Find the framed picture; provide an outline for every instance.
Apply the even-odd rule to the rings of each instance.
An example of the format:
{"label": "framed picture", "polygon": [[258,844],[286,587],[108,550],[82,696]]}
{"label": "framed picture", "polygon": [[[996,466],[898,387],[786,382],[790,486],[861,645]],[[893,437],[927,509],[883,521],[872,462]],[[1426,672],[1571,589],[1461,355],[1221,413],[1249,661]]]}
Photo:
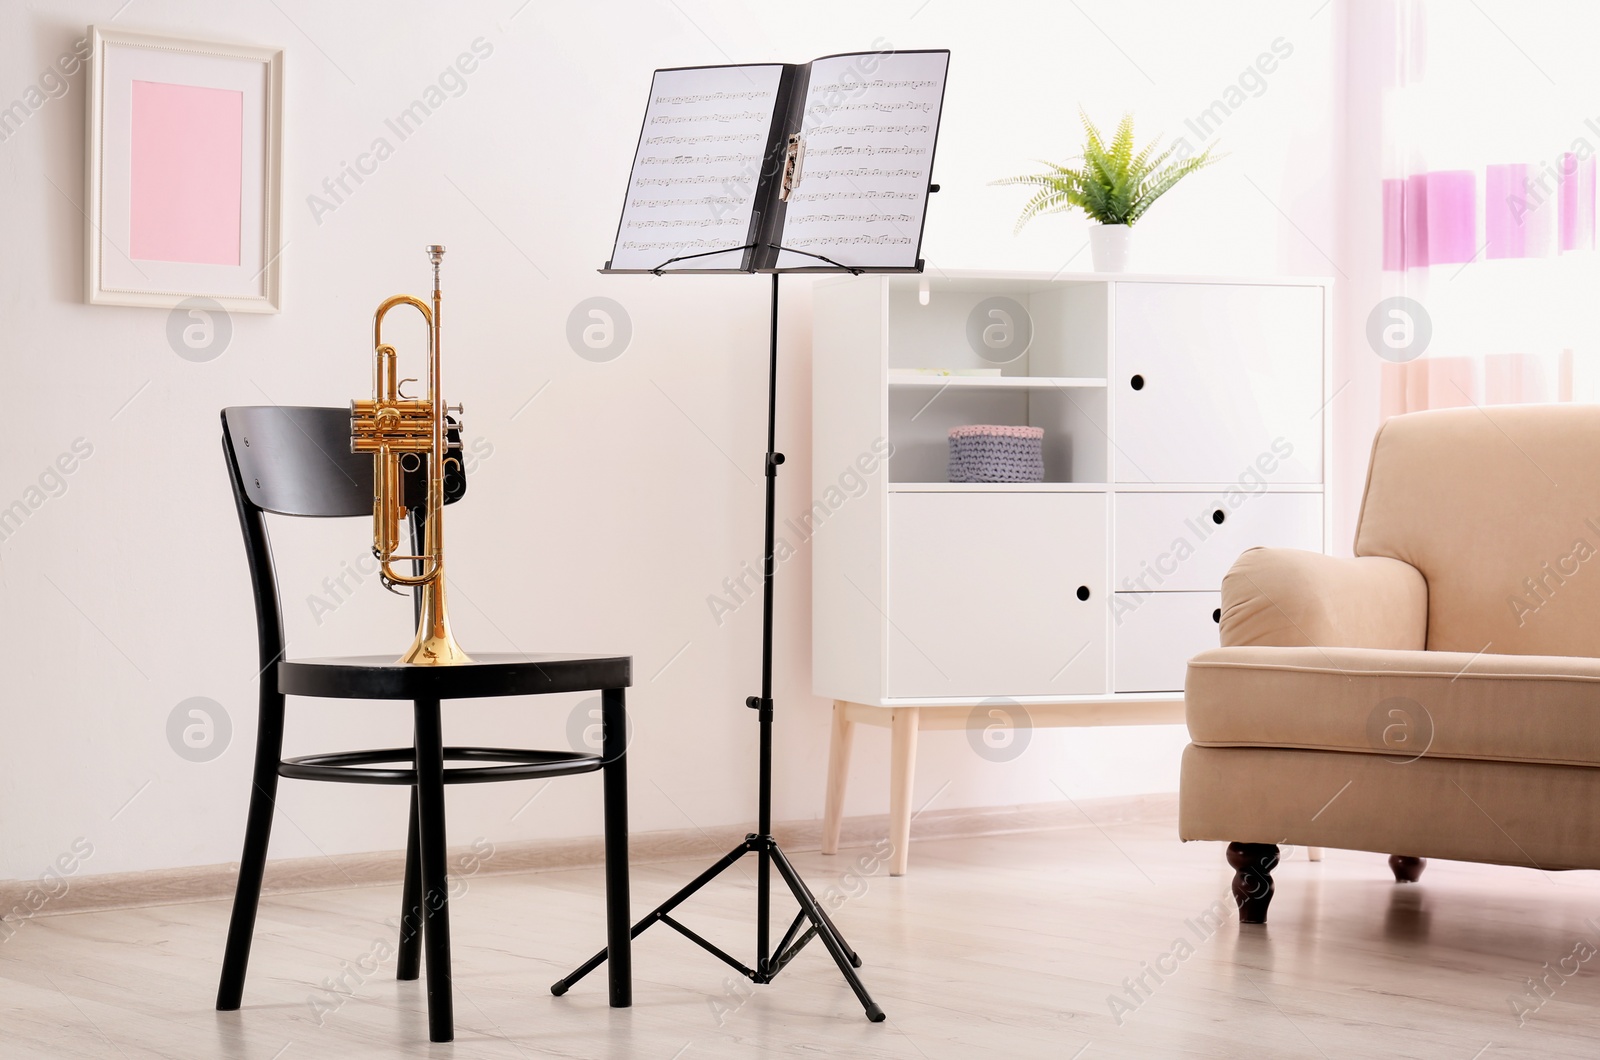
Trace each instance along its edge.
{"label": "framed picture", "polygon": [[209,298],[229,312],[277,312],[280,308],[280,224],[283,51],[278,49],[200,41],[91,26],[86,153],[86,298],[92,304],[171,307],[191,298]]}

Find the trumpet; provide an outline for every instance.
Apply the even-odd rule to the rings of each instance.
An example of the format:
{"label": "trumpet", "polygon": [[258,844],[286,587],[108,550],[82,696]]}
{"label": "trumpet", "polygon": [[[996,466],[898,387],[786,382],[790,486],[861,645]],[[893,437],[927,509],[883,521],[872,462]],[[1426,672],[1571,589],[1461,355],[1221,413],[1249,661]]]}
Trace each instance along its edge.
{"label": "trumpet", "polygon": [[[410,295],[397,295],[384,300],[375,312],[373,324],[373,398],[351,401],[351,452],[372,454],[374,461],[373,552],[379,563],[379,579],[392,591],[421,588],[421,605],[415,640],[398,662],[405,664],[437,666],[472,662],[453,637],[446,609],[443,522],[445,468],[455,460],[459,469],[459,440],[451,442],[449,413],[462,413],[462,406],[446,406],[440,391],[441,290],[439,270],[445,247],[432,244],[426,248],[433,266],[432,305]],[[407,305],[420,312],[429,328],[427,394],[421,398],[401,394],[402,385],[417,380],[398,378],[396,349],[383,341],[383,323],[389,311]],[[419,555],[401,554],[401,528],[408,514],[403,485],[404,474],[424,472],[426,492],[422,549]],[[411,574],[395,570],[396,562],[413,564]]]}

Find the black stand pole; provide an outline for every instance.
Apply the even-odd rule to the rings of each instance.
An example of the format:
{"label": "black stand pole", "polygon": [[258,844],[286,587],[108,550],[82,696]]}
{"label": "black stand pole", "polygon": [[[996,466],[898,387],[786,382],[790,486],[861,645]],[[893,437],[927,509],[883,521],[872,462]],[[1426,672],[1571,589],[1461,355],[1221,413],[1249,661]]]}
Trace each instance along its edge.
{"label": "black stand pole", "polygon": [[[773,271],[771,304],[763,588],[762,678],[760,695],[747,698],[746,706],[757,711],[760,728],[758,830],[632,927],[630,937],[635,938],[658,921],[667,924],[757,984],[770,983],[813,937],[819,936],[872,1022],[882,1022],[886,1015],[870,996],[855,969],[862,964],[773,838],[771,815],[773,702],[772,694],[775,510],[776,474],[785,457],[776,450],[775,420],[777,395],[779,274]],[[756,968],[747,966],[670,916],[674,909],[750,852],[758,855]],[[770,875],[774,865],[801,908],[774,951],[770,944]],[[550,989],[558,997],[606,960],[609,951],[602,950]]]}

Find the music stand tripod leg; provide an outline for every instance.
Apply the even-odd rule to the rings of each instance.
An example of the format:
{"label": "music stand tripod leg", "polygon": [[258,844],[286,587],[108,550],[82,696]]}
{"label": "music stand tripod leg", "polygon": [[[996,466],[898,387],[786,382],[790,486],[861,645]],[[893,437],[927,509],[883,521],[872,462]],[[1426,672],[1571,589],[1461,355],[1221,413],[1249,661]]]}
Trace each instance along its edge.
{"label": "music stand tripod leg", "polygon": [[847,955],[847,948],[836,934],[825,914],[784,854],[774,845],[772,849],[772,859],[799,904],[818,929],[817,934],[835,961],[841,973],[863,1007],[870,1022],[882,1022],[887,1017],[867,991],[853,965],[852,954]]}
{"label": "music stand tripod leg", "polygon": [[[679,905],[753,849],[748,839],[734,849],[637,922],[630,930],[630,939],[637,938],[642,932],[668,915]],[[551,993],[556,996],[564,995],[569,988],[602,964],[608,958],[609,948],[604,948],[571,973],[551,986]]]}

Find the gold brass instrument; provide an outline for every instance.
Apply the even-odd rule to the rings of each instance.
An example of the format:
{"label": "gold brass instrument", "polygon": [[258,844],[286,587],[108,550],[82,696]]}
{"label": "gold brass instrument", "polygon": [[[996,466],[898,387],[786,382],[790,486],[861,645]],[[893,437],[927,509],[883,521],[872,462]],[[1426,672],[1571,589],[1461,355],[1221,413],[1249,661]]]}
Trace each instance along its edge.
{"label": "gold brass instrument", "polygon": [[[398,662],[417,665],[453,665],[472,662],[453,637],[446,610],[443,531],[444,470],[448,462],[460,460],[451,450],[461,446],[448,440],[448,413],[461,413],[461,406],[446,406],[440,392],[441,297],[439,269],[445,247],[431,244],[427,249],[433,268],[432,306],[413,296],[400,294],[384,300],[375,312],[373,327],[374,360],[373,399],[351,401],[351,452],[374,455],[374,503],[373,548],[383,584],[395,592],[398,587],[421,587],[422,605],[415,640]],[[403,396],[400,385],[416,380],[398,378],[396,350],[382,340],[385,316],[400,305],[414,307],[429,325],[427,394],[423,397]],[[403,492],[403,472],[426,471],[423,545],[420,555],[401,554],[401,532],[408,515]],[[394,568],[396,561],[416,564],[411,574],[402,574]]]}

